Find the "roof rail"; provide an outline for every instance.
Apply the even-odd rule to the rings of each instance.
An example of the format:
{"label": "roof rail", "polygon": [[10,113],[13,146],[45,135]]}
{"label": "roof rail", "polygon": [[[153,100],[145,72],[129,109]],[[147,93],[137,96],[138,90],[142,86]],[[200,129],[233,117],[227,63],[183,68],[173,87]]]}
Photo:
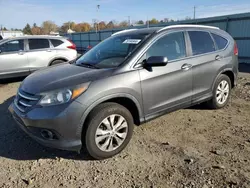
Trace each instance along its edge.
{"label": "roof rail", "polygon": [[111,35],[112,36],[119,34],[124,33],[135,30],[138,30],[136,29],[124,29],[126,30],[119,31]]}
{"label": "roof rail", "polygon": [[164,30],[169,29],[180,28],[184,27],[188,27],[203,28],[218,29],[220,28],[217,27],[203,25],[198,25],[186,24],[182,24],[184,25],[178,24],[180,25],[175,25],[167,26],[157,31],[157,33]]}

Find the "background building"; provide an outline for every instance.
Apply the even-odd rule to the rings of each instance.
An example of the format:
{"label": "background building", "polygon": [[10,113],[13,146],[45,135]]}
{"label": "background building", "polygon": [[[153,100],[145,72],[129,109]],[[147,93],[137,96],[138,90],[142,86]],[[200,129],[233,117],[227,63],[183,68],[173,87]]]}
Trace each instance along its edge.
{"label": "background building", "polygon": [[24,35],[22,31],[6,31],[0,30],[0,34],[3,38],[16,37],[23,36]]}

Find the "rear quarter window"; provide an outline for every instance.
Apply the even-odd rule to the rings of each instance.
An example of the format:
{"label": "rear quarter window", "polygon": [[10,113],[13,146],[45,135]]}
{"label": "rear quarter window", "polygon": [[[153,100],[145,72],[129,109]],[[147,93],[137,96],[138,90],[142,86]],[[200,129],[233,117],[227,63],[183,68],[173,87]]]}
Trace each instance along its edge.
{"label": "rear quarter window", "polygon": [[203,31],[189,31],[188,33],[191,41],[192,47],[192,48],[193,55],[198,55],[207,53],[215,51],[215,47],[214,42],[211,37],[210,33]]}
{"label": "rear quarter window", "polygon": [[214,39],[214,40],[216,43],[219,50],[224,49],[227,45],[228,44],[228,40],[216,34],[212,33],[212,35]]}
{"label": "rear quarter window", "polygon": [[54,47],[56,47],[64,43],[62,42],[64,41],[62,41],[58,39],[50,39],[51,42]]}

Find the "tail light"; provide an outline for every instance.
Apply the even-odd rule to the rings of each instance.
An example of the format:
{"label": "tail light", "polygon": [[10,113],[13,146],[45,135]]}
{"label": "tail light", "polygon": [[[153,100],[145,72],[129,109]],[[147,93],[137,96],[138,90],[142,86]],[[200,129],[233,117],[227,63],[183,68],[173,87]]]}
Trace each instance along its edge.
{"label": "tail light", "polygon": [[238,56],[238,47],[236,41],[234,44],[234,55]]}
{"label": "tail light", "polygon": [[91,49],[93,47],[89,45],[88,44],[87,49]]}
{"label": "tail light", "polygon": [[71,45],[69,46],[66,47],[70,49],[76,50],[76,46],[72,41],[68,40],[69,41]]}

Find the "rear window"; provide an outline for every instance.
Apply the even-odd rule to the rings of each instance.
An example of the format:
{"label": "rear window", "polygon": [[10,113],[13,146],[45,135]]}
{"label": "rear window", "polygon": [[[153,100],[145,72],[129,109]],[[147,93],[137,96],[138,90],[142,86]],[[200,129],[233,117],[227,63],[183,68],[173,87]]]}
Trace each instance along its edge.
{"label": "rear window", "polygon": [[51,42],[54,47],[56,47],[64,43],[63,42],[63,41],[55,39],[50,39]]}
{"label": "rear window", "polygon": [[29,48],[30,50],[41,49],[50,48],[49,41],[46,39],[31,39],[27,40],[29,41]]}
{"label": "rear window", "polygon": [[212,33],[212,35],[216,43],[219,50],[224,49],[226,46],[228,42],[227,39],[224,38],[218,35]]}
{"label": "rear window", "polygon": [[189,31],[190,41],[191,39],[193,55],[198,55],[207,53],[215,51],[215,48],[214,43],[209,33],[208,32],[198,31]]}

